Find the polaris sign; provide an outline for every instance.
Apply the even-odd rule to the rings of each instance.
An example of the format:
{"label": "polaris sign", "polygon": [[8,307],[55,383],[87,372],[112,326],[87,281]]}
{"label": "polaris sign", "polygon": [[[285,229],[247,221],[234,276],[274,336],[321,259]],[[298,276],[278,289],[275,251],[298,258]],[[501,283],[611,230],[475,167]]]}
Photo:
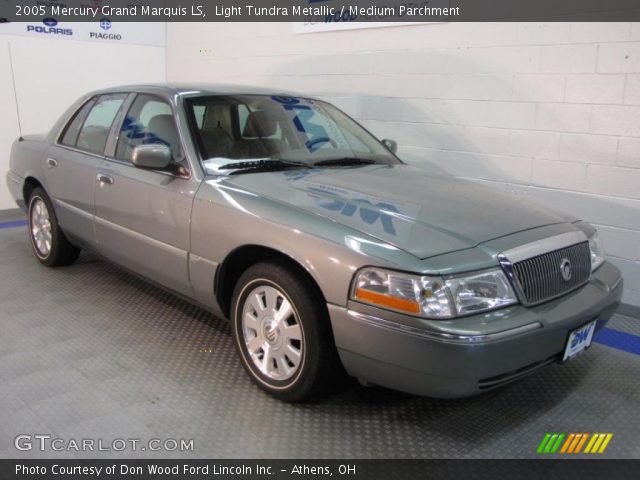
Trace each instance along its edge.
{"label": "polaris sign", "polygon": [[58,21],[52,18],[45,18],[43,21],[44,26],[40,25],[27,25],[27,32],[33,32],[43,34],[73,36],[73,30],[69,28],[62,28],[58,27]]}
{"label": "polaris sign", "polygon": [[[42,17],[47,21],[29,22],[14,22],[0,23],[0,34],[27,36],[37,39],[68,41],[99,42],[104,43],[162,47],[166,44],[164,23],[158,22],[113,22],[105,17],[92,22],[64,22],[55,17]],[[4,0],[0,0],[1,6]]]}

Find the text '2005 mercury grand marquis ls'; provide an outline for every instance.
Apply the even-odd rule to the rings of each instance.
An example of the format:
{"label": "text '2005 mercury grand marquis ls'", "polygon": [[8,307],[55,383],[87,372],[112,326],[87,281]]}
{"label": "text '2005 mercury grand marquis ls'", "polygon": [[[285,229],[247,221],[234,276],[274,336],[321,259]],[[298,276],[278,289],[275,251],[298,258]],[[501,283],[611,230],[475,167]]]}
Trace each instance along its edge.
{"label": "text '2005 mercury grand marquis ls'", "polygon": [[546,365],[569,360],[590,346],[594,333],[606,323],[619,304],[622,293],[621,273],[604,259],[603,247],[594,228],[583,221],[554,214],[473,182],[435,174],[404,164],[395,154],[394,141],[379,141],[343,112],[323,101],[293,94],[234,87],[149,85],[117,88],[87,94],[65,113],[48,135],[22,137],[13,144],[8,184],[15,199],[28,213],[30,238],[35,256],[46,266],[72,264],[81,249],[88,249],[231,320],[234,341],[243,366],[256,384],[281,400],[300,401],[320,391],[343,372],[369,383],[433,397],[455,397],[475,394],[510,382]]}

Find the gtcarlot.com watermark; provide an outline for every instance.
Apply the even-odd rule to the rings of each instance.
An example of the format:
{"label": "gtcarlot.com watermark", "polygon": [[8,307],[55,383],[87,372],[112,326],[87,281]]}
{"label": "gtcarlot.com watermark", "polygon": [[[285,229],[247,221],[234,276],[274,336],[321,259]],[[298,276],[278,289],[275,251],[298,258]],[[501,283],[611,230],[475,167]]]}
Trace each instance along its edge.
{"label": "gtcarlot.com watermark", "polygon": [[17,450],[24,451],[59,452],[138,452],[193,452],[195,447],[194,439],[156,439],[144,440],[132,438],[118,438],[111,440],[85,438],[81,439],[67,439],[54,437],[49,434],[19,434],[14,441],[14,445]]}

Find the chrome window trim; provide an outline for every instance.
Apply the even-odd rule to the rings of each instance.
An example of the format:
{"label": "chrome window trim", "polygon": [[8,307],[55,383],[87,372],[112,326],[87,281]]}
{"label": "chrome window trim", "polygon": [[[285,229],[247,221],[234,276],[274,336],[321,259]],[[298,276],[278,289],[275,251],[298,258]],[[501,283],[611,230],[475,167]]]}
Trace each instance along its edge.
{"label": "chrome window trim", "polygon": [[[86,155],[105,161],[116,163],[133,168],[137,168],[133,164],[123,161],[97,154],[61,144],[55,144],[55,146],[61,148]],[[185,176],[173,174],[173,173],[154,170],[148,170],[155,173],[169,176],[175,178],[186,180],[190,180],[192,178],[191,171],[189,176]]]}
{"label": "chrome window trim", "polygon": [[56,143],[55,146],[64,149],[78,153],[79,153],[103,160],[104,160],[106,156],[90,152],[73,147],[68,146],[63,144],[60,144]]}
{"label": "chrome window trim", "polygon": [[[184,180],[190,180],[192,177],[190,170],[188,176],[175,174],[167,171],[164,171],[149,169],[146,170],[157,174],[165,175],[174,178]],[[103,157],[103,161],[104,160],[108,162],[117,164],[132,168],[139,168],[129,162],[111,157]]]}
{"label": "chrome window trim", "polygon": [[542,328],[541,322],[534,322],[518,327],[493,333],[472,335],[473,334],[457,334],[441,332],[435,332],[422,329],[387,320],[382,318],[362,313],[350,309],[346,311],[350,318],[356,321],[388,330],[421,338],[445,343],[462,344],[471,344],[484,343],[492,341],[499,340],[526,333]]}

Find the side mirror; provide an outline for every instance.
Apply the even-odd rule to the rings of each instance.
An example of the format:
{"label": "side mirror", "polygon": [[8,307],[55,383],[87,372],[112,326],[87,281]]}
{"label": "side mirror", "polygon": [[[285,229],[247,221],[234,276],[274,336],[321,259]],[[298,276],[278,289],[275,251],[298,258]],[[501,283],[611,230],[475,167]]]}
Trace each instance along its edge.
{"label": "side mirror", "polygon": [[132,159],[133,165],[139,168],[158,170],[166,170],[172,162],[172,156],[170,148],[165,145],[159,144],[137,145],[133,150]]}
{"label": "side mirror", "polygon": [[395,154],[397,151],[398,145],[396,141],[389,139],[384,139],[381,141],[386,148],[390,151]]}

